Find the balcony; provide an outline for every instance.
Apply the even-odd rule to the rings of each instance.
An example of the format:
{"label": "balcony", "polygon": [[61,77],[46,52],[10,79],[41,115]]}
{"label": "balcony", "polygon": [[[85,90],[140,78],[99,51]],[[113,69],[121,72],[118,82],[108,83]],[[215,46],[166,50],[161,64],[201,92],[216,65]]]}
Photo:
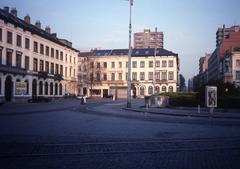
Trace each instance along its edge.
{"label": "balcony", "polygon": [[7,73],[11,73],[15,75],[27,75],[28,74],[27,70],[22,68],[11,66],[4,65],[0,65],[0,72],[3,72],[4,74]]}

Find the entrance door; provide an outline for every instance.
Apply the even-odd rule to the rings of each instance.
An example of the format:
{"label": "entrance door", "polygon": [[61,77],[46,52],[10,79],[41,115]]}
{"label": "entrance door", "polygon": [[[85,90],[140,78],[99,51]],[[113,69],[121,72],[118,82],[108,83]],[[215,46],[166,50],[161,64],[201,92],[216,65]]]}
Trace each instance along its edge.
{"label": "entrance door", "polygon": [[13,90],[13,85],[11,76],[8,76],[5,81],[5,100],[9,102],[12,100]]}
{"label": "entrance door", "polygon": [[83,94],[84,96],[87,95],[87,88],[83,88]]}
{"label": "entrance door", "polygon": [[108,96],[108,89],[103,89],[103,98],[107,98]]}
{"label": "entrance door", "polygon": [[32,98],[35,98],[37,95],[37,81],[35,78],[32,83]]}

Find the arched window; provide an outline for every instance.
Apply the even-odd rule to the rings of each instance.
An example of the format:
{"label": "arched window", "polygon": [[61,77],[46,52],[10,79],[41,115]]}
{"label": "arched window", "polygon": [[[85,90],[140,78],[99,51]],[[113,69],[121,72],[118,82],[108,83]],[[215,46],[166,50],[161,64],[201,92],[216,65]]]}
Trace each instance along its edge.
{"label": "arched window", "polygon": [[55,83],[55,95],[58,95],[58,85],[59,84]]}
{"label": "arched window", "polygon": [[50,95],[53,95],[53,83],[50,83]]}
{"label": "arched window", "polygon": [[59,95],[62,95],[62,84],[60,82],[59,87]]}
{"label": "arched window", "polygon": [[20,82],[20,79],[16,79],[16,82]]}
{"label": "arched window", "polygon": [[39,83],[39,95],[43,95],[43,82],[41,80]]}
{"label": "arched window", "polygon": [[45,82],[45,95],[48,95],[48,82]]}
{"label": "arched window", "polygon": [[26,83],[26,93],[28,96],[29,92],[29,84],[28,80],[23,81]]}
{"label": "arched window", "polygon": [[170,86],[169,85],[168,92],[173,92],[173,88],[174,87]]}
{"label": "arched window", "polygon": [[140,95],[143,96],[145,95],[145,91],[144,86],[141,86],[140,89]]}
{"label": "arched window", "polygon": [[166,86],[162,86],[162,92],[166,92],[167,90]]}
{"label": "arched window", "polygon": [[150,86],[148,88],[148,93],[149,95],[153,94],[153,88],[154,87]]}
{"label": "arched window", "polygon": [[155,92],[158,93],[160,93],[160,89],[159,86],[156,86],[155,88]]}

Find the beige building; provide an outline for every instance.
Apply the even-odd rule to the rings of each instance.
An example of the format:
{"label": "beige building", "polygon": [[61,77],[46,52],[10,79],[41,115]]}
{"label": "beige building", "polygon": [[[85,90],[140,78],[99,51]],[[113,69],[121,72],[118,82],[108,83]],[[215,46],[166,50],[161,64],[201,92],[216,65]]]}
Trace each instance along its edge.
{"label": "beige building", "polygon": [[222,62],[223,68],[223,80],[225,83],[227,82],[235,84],[236,87],[240,87],[240,48],[236,48],[227,52],[227,53],[224,58]]}
{"label": "beige building", "polygon": [[[127,88],[128,66],[128,49],[114,49],[112,50],[94,50],[90,52],[84,53],[80,53],[79,62],[79,70],[78,74],[79,80],[79,94],[84,95],[91,95],[101,97],[106,97],[112,95],[122,98],[127,98]],[[154,90],[153,88],[154,64],[155,62],[155,74],[156,80],[155,91],[156,93],[169,92],[177,92],[178,68],[178,55],[174,53],[161,48],[156,49],[156,57],[154,60],[154,51],[153,47],[148,49],[133,49],[132,54],[132,77],[131,75],[132,83],[132,97],[142,97],[153,94]]]}
{"label": "beige building", "polygon": [[71,47],[71,43],[66,40],[58,39],[56,34],[51,33],[50,27],[46,27],[45,31],[41,27],[40,21],[37,21],[35,25],[31,24],[30,16],[26,16],[23,20],[17,17],[17,10],[13,8],[10,12],[8,7],[4,7],[4,9],[0,9],[0,102],[11,101],[15,102],[24,101],[37,96],[54,97],[62,97],[66,94],[77,94],[77,64],[79,51]]}
{"label": "beige building", "polygon": [[144,32],[140,32],[134,33],[134,48],[163,48],[164,44],[164,37],[163,32],[157,32],[157,28],[156,27],[155,32],[151,32],[151,30],[149,29],[144,29]]}

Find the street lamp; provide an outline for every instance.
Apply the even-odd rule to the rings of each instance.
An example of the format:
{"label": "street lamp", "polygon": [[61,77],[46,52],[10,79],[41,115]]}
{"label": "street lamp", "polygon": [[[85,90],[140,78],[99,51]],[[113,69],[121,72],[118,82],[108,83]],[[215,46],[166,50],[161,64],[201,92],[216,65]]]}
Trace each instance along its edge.
{"label": "street lamp", "polygon": [[128,83],[127,98],[127,108],[131,108],[131,41],[132,27],[131,22],[132,10],[133,0],[129,0],[129,8],[130,12],[129,19],[129,45],[128,60]]}

